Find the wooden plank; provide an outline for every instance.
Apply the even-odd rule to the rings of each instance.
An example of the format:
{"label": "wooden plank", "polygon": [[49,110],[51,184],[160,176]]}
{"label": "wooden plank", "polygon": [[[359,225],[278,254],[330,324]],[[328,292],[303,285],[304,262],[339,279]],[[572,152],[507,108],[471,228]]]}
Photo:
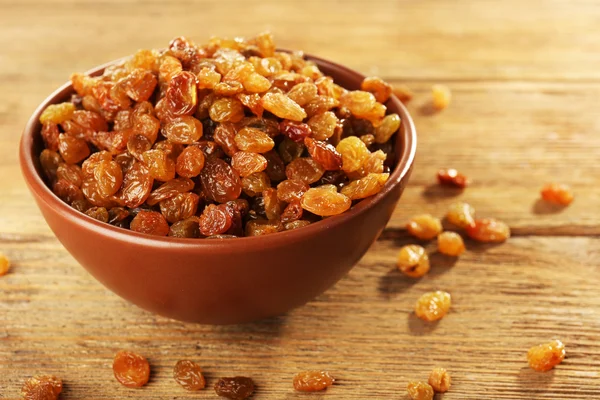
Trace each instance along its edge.
{"label": "wooden plank", "polygon": [[[252,376],[258,384],[257,399],[297,399],[305,397],[292,391],[291,378],[295,372],[309,368],[326,368],[339,380],[323,397],[335,399],[401,398],[408,380],[425,379],[432,366],[443,365],[451,372],[454,384],[443,399],[578,399],[600,395],[597,382],[600,371],[600,354],[595,343],[600,332],[599,300],[595,283],[600,277],[596,264],[600,247],[599,238],[514,238],[499,247],[468,243],[470,251],[456,262],[432,253],[432,273],[419,280],[406,279],[393,267],[399,246],[412,241],[402,236],[378,242],[348,276],[313,302],[282,317],[243,326],[213,327],[175,322],[138,310],[101,287],[53,240],[45,240],[33,247],[28,243],[3,243],[4,249],[15,262],[13,272],[0,281],[0,392],[4,398],[16,399],[22,380],[34,373],[54,373],[62,377],[67,385],[62,399],[167,398],[213,398],[211,388],[198,395],[183,392],[171,379],[171,368],[180,358],[195,358],[204,368],[211,386],[219,376],[239,374]],[[141,391],[124,390],[113,378],[110,366],[115,351],[129,347],[147,355],[152,365],[152,381]],[[555,371],[546,374],[529,371],[524,357],[529,346],[557,337],[566,342],[567,358]],[[424,324],[412,314],[414,303],[423,292],[438,289],[447,290],[454,296],[450,314],[437,324]]]}

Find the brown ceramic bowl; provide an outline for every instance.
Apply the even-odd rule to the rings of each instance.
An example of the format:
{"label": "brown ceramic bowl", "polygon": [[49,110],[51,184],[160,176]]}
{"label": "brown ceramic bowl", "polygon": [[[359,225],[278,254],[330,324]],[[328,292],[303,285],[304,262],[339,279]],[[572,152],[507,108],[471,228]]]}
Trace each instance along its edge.
{"label": "brown ceramic bowl", "polygon": [[[396,164],[387,184],[379,194],[363,201],[344,214],[328,218],[300,229],[258,237],[206,240],[198,239],[158,238],[115,227],[95,220],[75,210],[55,196],[43,181],[38,157],[43,147],[40,132],[39,115],[48,105],[68,100],[73,91],[71,84],[65,84],[45,100],[32,115],[23,133],[20,148],[20,162],[24,177],[47,223],[70,254],[99,281],[120,296],[147,310],[179,320],[211,324],[241,323],[281,314],[306,303],[332,286],[354,266],[386,226],[408,180],[416,150],[416,132],[410,116],[400,101],[393,96],[387,103],[388,110],[399,114],[403,122],[395,144]],[[327,75],[332,76],[337,83],[349,89],[358,89],[365,76],[340,65],[310,56]],[[89,71],[93,75],[101,74],[108,64]]]}

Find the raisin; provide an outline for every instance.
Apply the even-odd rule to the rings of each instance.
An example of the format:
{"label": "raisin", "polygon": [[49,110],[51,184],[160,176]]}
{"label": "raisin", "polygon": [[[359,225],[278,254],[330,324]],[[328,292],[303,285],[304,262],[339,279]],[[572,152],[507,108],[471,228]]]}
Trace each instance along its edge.
{"label": "raisin", "polygon": [[198,176],[201,172],[204,166],[205,162],[205,158],[204,154],[200,148],[195,146],[190,146],[185,148],[181,154],[177,157],[176,166],[176,172],[179,176],[187,178],[192,178]]}
{"label": "raisin", "polygon": [[422,240],[429,240],[433,239],[439,235],[442,231],[442,224],[440,220],[436,218],[429,214],[423,214],[412,217],[407,224],[407,229],[410,234]]}
{"label": "raisin", "polygon": [[[283,211],[280,218],[283,224],[287,224],[301,219],[303,215],[303,209],[300,200],[294,200],[288,204]],[[265,209],[267,210],[266,204]]]}
{"label": "raisin", "polygon": [[400,85],[395,85],[393,88],[393,93],[401,102],[406,103],[410,101],[413,97],[414,95],[413,91],[406,85],[402,84]]}
{"label": "raisin", "polygon": [[78,200],[82,200],[84,197],[82,190],[71,182],[64,179],[58,179],[52,187],[53,192],[62,200],[69,204],[73,202]]}
{"label": "raisin", "polygon": [[126,205],[131,208],[137,207],[144,203],[149,196],[152,188],[153,180],[150,176],[146,168],[142,163],[134,162],[130,169],[124,174],[123,181],[121,188],[115,195],[118,198]]}
{"label": "raisin", "polygon": [[90,150],[87,144],[84,140],[74,137],[63,134],[60,134],[58,141],[58,149],[60,154],[65,162],[69,164],[76,164],[82,161],[90,155]]}
{"label": "raisin", "polygon": [[290,179],[300,180],[307,184],[311,184],[318,181],[323,176],[325,169],[321,165],[311,158],[297,158],[288,164],[286,168],[286,176]]}
{"label": "raisin", "polygon": [[59,151],[59,137],[60,133],[57,124],[52,122],[48,122],[42,125],[41,135],[45,145],[46,149],[53,151]]}
{"label": "raisin", "polygon": [[58,168],[62,161],[61,156],[56,152],[48,149],[44,149],[40,155],[40,163],[43,171],[48,180],[52,182],[56,179]]}
{"label": "raisin", "polygon": [[253,174],[246,177],[242,178],[241,183],[244,193],[249,196],[253,197],[258,195],[265,190],[270,188],[271,186],[270,180],[268,176],[265,172],[258,172]]}
{"label": "raisin", "polygon": [[93,111],[77,110],[73,114],[71,119],[61,124],[66,134],[80,138],[90,137],[91,134],[95,132],[103,132],[108,131],[108,125],[105,119],[99,114]]}
{"label": "raisin", "polygon": [[175,116],[192,115],[195,111],[198,100],[197,95],[196,76],[187,71],[182,71],[173,76],[169,81],[167,90],[164,98],[166,103],[165,105],[168,110],[169,114]]}
{"label": "raisin", "polygon": [[313,392],[320,391],[324,390],[329,387],[333,384],[334,380],[327,371],[305,371],[299,373],[294,376],[293,381],[293,386],[296,391],[305,392]]}
{"label": "raisin", "polygon": [[553,341],[530,348],[527,354],[527,357],[529,365],[533,370],[540,372],[545,372],[552,369],[564,360],[566,353],[564,344],[559,340],[553,340]]}
{"label": "raisin", "polygon": [[237,146],[240,150],[257,153],[264,153],[270,151],[274,146],[274,141],[269,135],[259,129],[246,127],[240,130],[236,135],[234,139]]}
{"label": "raisin", "polygon": [[473,226],[475,222],[474,218],[475,212],[474,208],[468,204],[463,202],[458,202],[450,205],[450,207],[446,215],[446,219],[451,223],[461,228],[466,228],[470,226]]}
{"label": "raisin", "polygon": [[424,248],[421,246],[415,244],[403,246],[399,251],[397,259],[397,266],[400,271],[411,278],[420,278],[429,272],[430,266],[429,258]]}
{"label": "raisin", "polygon": [[376,100],[374,96],[370,93],[365,91],[352,91],[348,92],[341,96],[340,101],[340,105],[348,108],[353,115],[357,117],[361,117],[369,113],[373,108],[376,104]]}
{"label": "raisin", "polygon": [[337,123],[339,122],[338,119],[334,113],[330,111],[327,111],[322,113],[315,115],[310,118],[307,123],[310,128],[312,132],[312,137],[318,140],[326,140],[333,136]]}
{"label": "raisin", "polygon": [[156,71],[157,67],[157,58],[155,52],[151,50],[142,49],[137,51],[125,64],[125,67],[131,70],[132,69],[138,68],[152,71]]}
{"label": "raisin", "polygon": [[284,120],[279,125],[279,129],[283,135],[287,137],[291,140],[298,143],[303,143],[305,139],[311,135],[311,129],[308,124]]}
{"label": "raisin", "polygon": [[436,321],[442,319],[449,311],[451,304],[451,297],[449,293],[441,291],[436,291],[434,292],[429,292],[422,295],[418,300],[415,307],[415,312],[416,316],[425,321]]}
{"label": "raisin", "polygon": [[198,208],[199,196],[194,193],[187,192],[185,193],[181,193],[160,202],[160,208],[161,212],[168,222],[173,223],[177,222],[195,215]]}
{"label": "raisin", "polygon": [[231,162],[231,166],[242,177],[246,177],[254,173],[264,171],[267,167],[267,161],[265,157],[259,154],[250,152],[240,151],[233,155]]}
{"label": "raisin", "polygon": [[221,80],[221,74],[208,67],[204,67],[197,73],[198,89],[213,89]]}
{"label": "raisin", "polygon": [[264,109],[281,118],[299,122],[306,118],[307,114],[303,108],[294,101],[284,94],[278,93],[267,93],[262,97],[261,103]]}
{"label": "raisin", "polygon": [[468,178],[454,169],[440,169],[437,174],[438,182],[442,185],[453,186],[459,188],[464,188],[469,185],[470,182]]}
{"label": "raisin", "polygon": [[301,180],[291,179],[286,180],[278,184],[277,189],[277,194],[279,199],[285,202],[291,203],[291,202],[300,200],[304,194],[309,188],[309,186]]}
{"label": "raisin", "polygon": [[262,192],[263,201],[265,212],[266,217],[270,220],[276,220],[280,218],[283,211],[283,206],[282,202],[278,199],[277,190],[272,188],[268,188]]}
{"label": "raisin", "polygon": [[61,379],[54,376],[49,376],[38,376],[27,379],[21,389],[21,396],[23,400],[57,400],[62,391],[63,385]]}
{"label": "raisin", "polygon": [[447,86],[443,85],[432,85],[432,94],[433,102],[432,100],[433,107],[437,110],[442,110],[448,107],[451,101],[451,91]]}
{"label": "raisin", "polygon": [[243,84],[245,90],[251,93],[262,93],[267,91],[271,86],[271,82],[266,78],[259,74],[254,72],[244,79]]}
{"label": "raisin", "polygon": [[44,110],[40,116],[39,120],[42,125],[50,123],[56,124],[60,124],[70,119],[73,115],[76,109],[75,105],[69,102],[62,103],[50,105]]}
{"label": "raisin", "polygon": [[202,371],[199,365],[192,361],[188,360],[179,360],[174,367],[173,376],[175,381],[185,389],[191,391],[195,391],[203,389],[206,384]]}
{"label": "raisin", "polygon": [[368,147],[372,145],[375,141],[375,136],[371,134],[364,134],[359,137],[362,142]]}
{"label": "raisin", "polygon": [[315,140],[307,136],[304,141],[304,142],[311,157],[325,169],[331,171],[340,170],[342,166],[342,157],[335,147],[325,142]]}
{"label": "raisin", "polygon": [[113,362],[113,370],[115,378],[124,386],[131,388],[136,388],[144,386],[148,382],[150,373],[150,367],[148,361],[142,356],[133,352],[127,351],[119,351],[116,355]]}
{"label": "raisin", "polygon": [[342,168],[346,173],[358,170],[369,156],[370,152],[364,143],[356,136],[351,136],[341,140],[336,147],[336,150],[341,154],[343,163]]}
{"label": "raisin", "polygon": [[106,197],[113,195],[119,190],[123,182],[123,173],[120,166],[117,162],[104,160],[98,163],[94,171],[94,178],[96,181],[99,192]]}
{"label": "raisin", "polygon": [[210,107],[209,114],[211,119],[217,122],[239,122],[244,116],[244,107],[242,103],[238,100],[234,98],[222,98],[213,102]]}
{"label": "raisin", "polygon": [[4,254],[0,253],[0,276],[3,276],[7,274],[10,268],[10,261]]}
{"label": "raisin", "polygon": [[297,84],[291,88],[289,92],[287,93],[288,97],[301,106],[304,106],[317,97],[317,87],[314,83],[310,82],[303,82]]}
{"label": "raisin", "polygon": [[296,220],[298,221],[289,222],[284,225],[286,231],[287,230],[292,230],[300,228],[307,226],[311,224],[311,222],[306,220]]}
{"label": "raisin", "polygon": [[170,227],[168,236],[172,237],[185,238],[197,238],[200,236],[199,223],[199,219],[196,217],[190,217],[190,218],[180,221],[173,223]]}
{"label": "raisin", "polygon": [[368,77],[363,80],[361,86],[361,90],[369,92],[373,94],[377,102],[384,103],[388,100],[392,93],[392,87],[387,83],[378,77]]}
{"label": "raisin", "polygon": [[143,163],[147,169],[151,178],[159,181],[166,182],[175,178],[176,172],[175,162],[163,151],[154,149],[142,153],[142,159]]}
{"label": "raisin", "polygon": [[108,223],[112,224],[113,225],[121,225],[119,224],[129,218],[130,214],[130,212],[126,209],[122,207],[114,207],[108,210]]}
{"label": "raisin", "polygon": [[164,200],[175,196],[180,193],[190,192],[194,187],[194,183],[191,179],[187,178],[177,178],[163,184],[158,188],[153,191],[149,196],[146,203],[150,206],[154,206]]}
{"label": "raisin", "polygon": [[347,90],[338,85],[334,83],[333,78],[326,76],[312,76],[318,89],[318,94],[334,98],[335,99],[339,99]]}
{"label": "raisin", "polygon": [[131,71],[129,75],[122,80],[124,91],[132,99],[137,102],[147,101],[152,96],[157,84],[157,79],[151,71],[140,69],[136,69]]}
{"label": "raisin", "polygon": [[260,58],[258,57],[250,57],[249,61],[254,65],[256,72],[266,77],[269,77],[274,75],[281,71],[283,67],[281,63],[277,58],[271,57]]}
{"label": "raisin", "polygon": [[293,141],[286,137],[278,146],[278,153],[283,161],[287,164],[300,157],[304,151],[305,148],[303,144],[297,143]]}
{"label": "raisin", "polygon": [[544,186],[541,191],[541,196],[543,200],[552,203],[562,206],[567,206],[574,200],[574,196],[571,189],[568,185],[555,183],[551,183]]}
{"label": "raisin", "polygon": [[317,183],[317,185],[333,185],[339,188],[343,188],[348,182],[348,176],[342,171],[326,171],[322,177]]}
{"label": "raisin", "polygon": [[398,114],[391,114],[384,117],[381,123],[375,130],[375,142],[380,144],[385,143],[390,140],[393,134],[399,130],[401,124],[401,120]]}
{"label": "raisin", "polygon": [[235,137],[237,134],[237,130],[234,124],[230,123],[222,123],[215,129],[214,136],[214,140],[223,150],[230,158],[239,150],[237,146],[235,141]]}
{"label": "raisin", "polygon": [[129,153],[142,162],[142,154],[152,148],[152,143],[146,136],[137,134],[130,137],[127,143],[127,149]]}
{"label": "raisin", "polygon": [[242,190],[242,183],[237,175],[233,170],[230,165],[220,159],[207,159],[204,167],[200,175],[200,178],[208,198],[220,203],[224,203],[228,201],[237,199],[240,195]]}
{"label": "raisin", "polygon": [[435,392],[439,393],[443,393],[447,392],[450,388],[451,384],[451,378],[449,374],[446,369],[439,367],[432,370],[429,376],[428,382]]}
{"label": "raisin", "polygon": [[109,218],[109,215],[107,210],[103,207],[92,207],[85,211],[85,214],[99,221],[107,223]]}
{"label": "raisin", "polygon": [[407,388],[408,395],[411,400],[433,400],[434,394],[433,388],[427,383],[423,382],[409,382]]}
{"label": "raisin", "polygon": [[340,105],[340,102],[336,99],[331,97],[325,96],[318,96],[310,102],[304,106],[305,111],[307,116],[311,118],[316,115],[324,113]]}
{"label": "raisin", "polygon": [[464,242],[461,236],[455,232],[451,232],[447,231],[439,234],[437,239],[438,241],[438,251],[443,254],[450,256],[458,257],[465,251],[465,247]]}
{"label": "raisin", "polygon": [[188,67],[195,57],[197,53],[197,49],[191,41],[184,37],[178,37],[169,42],[169,50],[171,54],[181,61],[182,65]]}
{"label": "raisin", "polygon": [[372,196],[380,192],[389,178],[389,174],[385,173],[377,174],[373,173],[369,173],[366,177],[353,181],[346,185],[341,189],[341,193],[353,200],[361,199]]}
{"label": "raisin", "polygon": [[74,164],[70,164],[60,163],[57,168],[56,175],[57,179],[63,179],[69,182],[78,187],[81,187],[82,181],[82,171],[80,166]]}
{"label": "raisin", "polygon": [[284,228],[279,221],[257,220],[251,220],[246,223],[245,232],[245,236],[260,236],[280,232],[284,230]]}
{"label": "raisin", "polygon": [[263,154],[264,157],[267,161],[267,166],[265,171],[269,177],[272,182],[279,182],[286,179],[285,167],[286,167],[283,161],[279,155],[275,150],[272,150]]}
{"label": "raisin", "polygon": [[137,232],[159,236],[166,236],[169,231],[169,226],[166,220],[162,214],[154,211],[140,211],[133,219],[130,224],[130,229]]}
{"label": "raisin", "polygon": [[190,116],[182,116],[170,120],[163,126],[162,131],[163,135],[168,138],[172,142],[182,144],[191,144],[197,141],[202,137],[203,131],[203,126],[201,122],[195,118]]}
{"label": "raisin", "polygon": [[204,210],[199,220],[199,227],[202,234],[206,236],[222,234],[228,231],[232,223],[231,217],[225,205],[219,205],[209,204]]}
{"label": "raisin", "polygon": [[335,191],[329,190],[329,188],[320,187],[309,189],[303,196],[301,200],[302,207],[306,210],[314,214],[321,216],[329,216],[341,214],[349,209],[351,205],[351,200],[344,195]]}
{"label": "raisin", "polygon": [[221,82],[215,85],[214,89],[214,93],[221,96],[233,96],[242,93],[244,90],[242,83],[235,81],[231,81],[229,82]]}
{"label": "raisin", "polygon": [[509,226],[502,222],[492,218],[476,219],[473,225],[467,226],[466,231],[469,237],[477,241],[484,242],[498,243],[506,241],[510,236],[510,230]]}

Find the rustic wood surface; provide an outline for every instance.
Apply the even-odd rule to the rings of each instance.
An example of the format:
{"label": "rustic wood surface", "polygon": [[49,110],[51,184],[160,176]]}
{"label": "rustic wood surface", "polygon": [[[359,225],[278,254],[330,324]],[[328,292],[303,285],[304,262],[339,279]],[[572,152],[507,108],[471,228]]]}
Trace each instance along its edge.
{"label": "rustic wood surface", "polygon": [[[404,399],[408,380],[425,380],[431,368],[441,364],[452,373],[453,389],[438,399],[600,399],[600,162],[600,29],[600,2],[587,0],[418,0],[190,1],[136,1],[0,0],[0,249],[14,261],[12,271],[0,280],[0,399],[17,399],[22,381],[35,374],[57,374],[66,382],[62,399],[136,399],[216,398],[211,388],[196,394],[186,393],[171,380],[171,367],[181,358],[192,358],[204,366],[210,386],[223,375],[250,375],[259,384],[255,399]],[[20,176],[16,150],[20,132],[33,109],[73,71],[82,71],[140,48],[162,47],[174,36],[185,35],[200,41],[211,35],[248,35],[271,28],[282,47],[301,49],[414,88],[417,97],[410,104],[419,133],[418,158],[410,184],[387,230],[356,268],[333,288],[309,304],[282,317],[243,326],[214,327],[180,323],[147,313],[121,300],[92,279],[58,243],[40,215]],[[433,254],[431,274],[414,282],[393,269],[398,247],[411,241],[403,227],[408,216],[426,211],[442,216],[447,205],[458,198],[471,202],[481,214],[503,219],[512,226],[514,237],[504,245],[490,246],[467,242],[469,251],[456,262]],[[152,364],[152,381],[142,390],[126,390],[114,380],[110,366],[114,352],[125,347],[145,354]],[[452,312],[437,324],[422,324],[412,313],[414,302],[424,291],[444,289],[453,294]],[[527,368],[526,349],[553,338],[561,338],[567,346],[567,359],[551,373],[536,373]],[[294,394],[290,380],[297,370],[327,368],[339,381],[325,393],[310,395]],[[548,180],[571,183],[577,195],[575,203],[563,210],[551,209],[538,200],[539,187]],[[433,174],[441,166],[457,167],[473,178],[475,184],[462,194],[436,187]],[[431,83],[449,84],[454,96],[450,109],[430,116],[426,105]]]}

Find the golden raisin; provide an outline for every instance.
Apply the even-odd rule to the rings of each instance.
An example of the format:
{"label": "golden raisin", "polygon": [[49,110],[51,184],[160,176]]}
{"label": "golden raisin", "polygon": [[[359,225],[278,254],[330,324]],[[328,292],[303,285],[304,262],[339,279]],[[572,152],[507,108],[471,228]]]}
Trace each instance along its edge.
{"label": "golden raisin", "polygon": [[451,304],[451,297],[449,293],[441,291],[436,291],[434,292],[429,292],[422,295],[418,300],[415,307],[415,312],[416,316],[425,321],[436,321],[442,319],[449,311]]}
{"label": "golden raisin", "polygon": [[553,340],[553,341],[530,348],[527,354],[527,357],[529,365],[533,370],[540,372],[545,372],[552,369],[564,360],[566,353],[564,344],[559,340]]}
{"label": "golden raisin", "polygon": [[267,159],[260,154],[255,153],[251,152],[239,151],[233,155],[231,162],[232,167],[241,177],[246,177],[254,173],[264,171],[267,167]]}
{"label": "golden raisin", "polygon": [[429,258],[424,248],[421,246],[415,244],[403,246],[399,251],[397,259],[397,266],[400,271],[406,275],[413,278],[418,278],[423,276],[429,272],[430,266]]}
{"label": "golden raisin", "polygon": [[432,370],[429,376],[428,382],[435,392],[441,393],[445,393],[450,389],[451,383],[451,378],[449,374],[445,368],[437,367]]}
{"label": "golden raisin", "polygon": [[508,225],[503,222],[490,218],[476,219],[473,225],[467,226],[466,231],[469,237],[477,241],[484,242],[498,243],[506,241],[510,236],[510,229]]}
{"label": "golden raisin", "polygon": [[376,128],[375,133],[375,142],[381,144],[387,142],[392,136],[395,133],[399,130],[401,124],[401,120],[398,114],[391,114],[384,117],[380,125]]}
{"label": "golden raisin", "polygon": [[381,191],[389,177],[388,173],[377,174],[373,173],[369,173],[368,175],[360,179],[353,181],[346,185],[341,189],[341,193],[353,200],[360,199],[375,195]]}
{"label": "golden raisin", "polygon": [[470,181],[466,176],[460,173],[454,169],[440,169],[437,174],[438,181],[442,185],[453,186],[459,188],[464,188],[469,185]]}
{"label": "golden raisin", "polygon": [[429,214],[423,214],[412,217],[407,224],[407,228],[408,232],[419,239],[424,240],[430,240],[438,236],[442,231],[442,224],[440,220],[436,218]]}
{"label": "golden raisin", "polygon": [[10,261],[4,254],[0,253],[0,276],[6,275],[8,272],[10,268]]}
{"label": "golden raisin", "polygon": [[432,87],[433,107],[437,110],[442,110],[448,107],[451,101],[451,91],[447,86],[443,85],[433,85]]}
{"label": "golden raisin", "polygon": [[257,153],[264,153],[270,151],[274,146],[274,142],[269,135],[261,130],[254,128],[242,128],[236,135],[234,139],[237,146],[240,150]]}
{"label": "golden raisin", "polygon": [[150,373],[150,367],[148,361],[144,357],[133,352],[121,350],[117,353],[113,362],[113,370],[115,378],[123,385],[130,388],[137,388],[143,386],[148,382]]}
{"label": "golden raisin", "polygon": [[446,215],[446,219],[451,223],[463,229],[468,227],[474,225],[475,221],[474,217],[475,211],[473,207],[466,203],[462,202],[452,203]]}
{"label": "golden raisin", "polygon": [[437,238],[438,242],[438,251],[443,254],[456,257],[461,255],[465,251],[465,247],[464,242],[461,236],[454,232],[447,231],[439,234]]}
{"label": "golden raisin", "polygon": [[131,220],[130,228],[132,231],[159,236],[166,236],[169,231],[169,226],[164,216],[160,213],[153,211],[141,211]]}
{"label": "golden raisin", "polygon": [[320,391],[324,390],[329,387],[334,383],[334,380],[327,371],[318,371],[304,371],[299,373],[294,376],[293,381],[293,386],[296,391],[305,392],[313,392]]}
{"label": "golden raisin", "polygon": [[62,391],[63,385],[61,379],[54,376],[36,376],[26,380],[21,389],[21,395],[23,400],[57,400]]}
{"label": "golden raisin", "polygon": [[407,389],[408,395],[411,400],[433,400],[434,393],[433,389],[429,384],[422,382],[409,382]]}
{"label": "golden raisin", "polygon": [[378,102],[384,103],[388,100],[392,93],[392,87],[387,83],[378,77],[368,77],[363,80],[361,86],[361,90],[371,92],[375,97]]}
{"label": "golden raisin", "polygon": [[348,210],[351,206],[351,200],[344,195],[334,190],[330,190],[330,188],[319,187],[309,189],[303,196],[301,200],[302,208],[319,216],[330,216],[340,214]]}
{"label": "golden raisin", "polygon": [[202,371],[199,365],[192,361],[188,360],[181,360],[176,363],[173,374],[175,381],[185,389],[191,391],[195,391],[203,389],[206,384]]}
{"label": "golden raisin", "polygon": [[71,119],[76,108],[74,104],[70,102],[65,102],[63,103],[49,105],[42,113],[40,117],[40,123],[44,125],[48,123],[61,124],[66,121]]}
{"label": "golden raisin", "polygon": [[311,184],[316,182],[322,177],[326,170],[321,165],[311,158],[306,158],[302,157],[294,160],[289,163],[286,168],[286,175],[288,179],[300,180],[307,184]]}
{"label": "golden raisin", "polygon": [[568,185],[555,183],[551,183],[544,186],[541,191],[541,195],[542,199],[548,202],[563,206],[567,206],[574,200],[574,196],[571,189]]}
{"label": "golden raisin", "polygon": [[359,169],[368,157],[370,153],[365,144],[356,136],[351,136],[341,140],[336,147],[336,150],[341,154],[343,163],[342,168],[346,173],[355,171]]}
{"label": "golden raisin", "polygon": [[302,121],[307,115],[304,109],[300,105],[284,94],[278,93],[268,93],[263,96],[261,103],[264,109],[279,117],[293,121]]}

